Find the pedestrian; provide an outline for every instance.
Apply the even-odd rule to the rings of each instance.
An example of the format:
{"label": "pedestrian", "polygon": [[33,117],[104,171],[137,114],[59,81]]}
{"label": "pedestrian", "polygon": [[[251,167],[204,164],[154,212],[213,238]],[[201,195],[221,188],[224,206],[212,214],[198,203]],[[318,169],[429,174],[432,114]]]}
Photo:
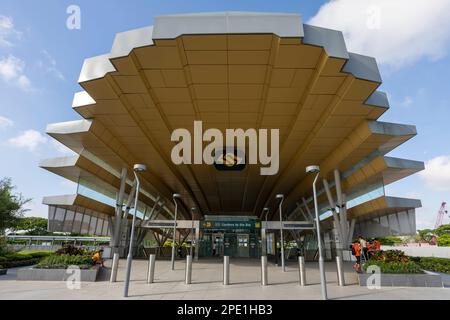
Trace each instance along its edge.
{"label": "pedestrian", "polygon": [[355,256],[356,260],[355,264],[353,266],[356,272],[360,272],[361,262],[360,258],[361,254],[361,250],[359,242],[355,240],[350,247],[352,252],[352,255]]}
{"label": "pedestrian", "polygon": [[367,252],[368,258],[369,260],[372,257],[375,251],[375,242],[374,244],[375,239],[372,238],[367,244],[368,248]]}
{"label": "pedestrian", "polygon": [[102,256],[104,251],[103,249],[99,249],[101,250],[96,251],[94,255],[92,257],[92,261],[93,261],[95,265],[101,265],[101,267],[104,267],[104,261]]}
{"label": "pedestrian", "polygon": [[368,261],[368,247],[367,242],[365,238],[361,236],[359,236],[359,242],[362,253],[366,261],[367,259]]}
{"label": "pedestrian", "polygon": [[375,252],[377,252],[381,251],[381,242],[376,239],[374,239],[374,244]]}

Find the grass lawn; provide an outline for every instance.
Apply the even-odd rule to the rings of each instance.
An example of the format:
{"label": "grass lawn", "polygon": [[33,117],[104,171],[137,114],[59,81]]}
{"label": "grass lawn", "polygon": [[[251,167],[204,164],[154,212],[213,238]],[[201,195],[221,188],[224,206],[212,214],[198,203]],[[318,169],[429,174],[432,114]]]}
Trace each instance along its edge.
{"label": "grass lawn", "polygon": [[39,253],[46,254],[50,254],[56,251],[52,250],[23,250],[16,253],[19,253],[17,254],[26,255]]}

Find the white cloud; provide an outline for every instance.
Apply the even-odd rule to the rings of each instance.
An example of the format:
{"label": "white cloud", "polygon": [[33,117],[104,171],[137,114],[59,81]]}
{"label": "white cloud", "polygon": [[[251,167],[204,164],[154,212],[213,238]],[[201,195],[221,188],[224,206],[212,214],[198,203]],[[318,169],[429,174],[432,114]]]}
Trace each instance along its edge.
{"label": "white cloud", "polygon": [[425,169],[418,174],[425,180],[426,185],[431,189],[435,191],[442,192],[450,192],[450,156],[445,155],[436,157],[426,162]]}
{"label": "white cloud", "polygon": [[22,34],[21,32],[16,30],[14,26],[13,18],[2,15],[0,15],[0,47],[10,47],[14,45],[12,41],[21,38]]}
{"label": "white cloud", "polygon": [[28,151],[33,151],[39,146],[48,142],[47,138],[42,134],[39,132],[35,130],[27,130],[20,134],[19,136],[9,139],[9,144],[18,148],[24,148],[30,150]]}
{"label": "white cloud", "polygon": [[60,80],[65,80],[65,78],[61,71],[57,68],[57,64],[55,59],[51,56],[47,50],[42,50],[42,53],[43,59],[39,60],[37,63],[38,68],[42,69],[45,73],[53,75],[56,78]]}
{"label": "white cloud", "polygon": [[408,107],[412,105],[414,101],[413,100],[410,96],[406,96],[403,100],[403,101],[400,102],[400,106],[404,107]]}
{"label": "white cloud", "polygon": [[0,117],[0,129],[4,129],[10,127],[14,125],[14,123],[11,119],[1,116]]}
{"label": "white cloud", "polygon": [[441,58],[446,55],[450,38],[450,21],[449,17],[450,7],[450,0],[364,0],[334,0],[323,5],[315,16],[310,19],[308,23],[315,25],[343,31],[348,49],[353,52],[374,56],[381,63],[397,68],[410,64],[424,57],[434,60]]}
{"label": "white cloud", "polygon": [[0,79],[6,82],[11,83],[17,86],[21,89],[25,91],[32,91],[33,89],[31,83],[29,79],[25,74],[25,62],[22,60],[12,55],[7,56],[9,57],[4,57],[0,59]]}

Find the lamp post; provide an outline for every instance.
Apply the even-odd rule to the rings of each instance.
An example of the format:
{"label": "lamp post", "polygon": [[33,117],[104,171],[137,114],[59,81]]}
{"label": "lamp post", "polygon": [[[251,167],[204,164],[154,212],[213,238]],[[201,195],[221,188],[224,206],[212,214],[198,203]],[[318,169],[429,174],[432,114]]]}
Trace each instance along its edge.
{"label": "lamp post", "polygon": [[327,296],[326,277],[324,267],[324,263],[322,245],[320,233],[320,222],[319,217],[317,200],[316,183],[320,173],[320,167],[316,165],[311,165],[306,168],[306,173],[311,173],[316,175],[313,182],[313,193],[315,212],[317,237],[319,254],[319,266],[321,282],[321,286],[322,296],[324,300],[327,300]]}
{"label": "lamp post", "polygon": [[193,251],[193,247],[194,231],[194,213],[196,209],[197,208],[193,207],[191,209],[191,235],[192,239],[191,240],[190,251],[190,255],[192,258]]}
{"label": "lamp post", "polygon": [[284,247],[284,242],[283,229],[282,210],[282,204],[284,200],[284,195],[282,194],[277,194],[276,197],[276,199],[280,199],[279,207],[280,221],[280,232],[281,252],[281,257],[282,269],[284,273],[285,271],[285,266]]}
{"label": "lamp post", "polygon": [[131,231],[129,248],[128,252],[126,274],[124,292],[124,297],[128,297],[129,284],[130,280],[131,271],[133,254],[133,246],[135,226],[136,218],[138,210],[138,200],[140,185],[140,181],[138,175],[139,172],[143,172],[147,170],[147,167],[143,164],[135,164],[133,169],[136,182],[136,186],[134,206],[134,215],[133,215]]}
{"label": "lamp post", "polygon": [[171,270],[174,270],[175,268],[175,254],[176,244],[175,246],[176,240],[176,236],[177,216],[178,204],[176,200],[176,199],[181,197],[180,194],[173,194],[173,201],[175,205],[174,219],[173,236],[172,245],[171,264]]}

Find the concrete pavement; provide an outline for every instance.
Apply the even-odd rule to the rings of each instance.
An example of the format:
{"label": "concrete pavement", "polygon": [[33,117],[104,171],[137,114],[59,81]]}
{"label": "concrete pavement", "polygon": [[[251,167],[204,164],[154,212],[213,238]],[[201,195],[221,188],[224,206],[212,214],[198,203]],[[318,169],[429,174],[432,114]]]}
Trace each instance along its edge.
{"label": "concrete pavement", "polygon": [[[195,299],[230,300],[262,300],[266,299],[285,300],[310,300],[321,299],[320,280],[317,263],[306,263],[308,285],[304,288],[299,285],[298,265],[294,262],[287,262],[287,272],[282,272],[281,268],[269,263],[269,286],[262,287],[260,283],[260,260],[231,259],[230,285],[225,287],[222,283],[222,270],[223,266],[220,260],[204,259],[193,263],[192,285],[184,285],[184,261],[176,261],[176,271],[170,271],[170,261],[156,261],[155,284],[146,284],[147,261],[140,260],[133,261],[132,280],[130,284],[129,299],[147,299],[158,300],[163,299],[188,300]],[[64,282],[50,282],[16,281],[15,276],[17,270],[10,269],[7,276],[0,276],[0,299],[45,299],[56,300],[65,299],[70,300],[85,299],[89,300],[100,299],[123,299],[124,275],[125,260],[121,260],[119,265],[118,282],[99,281],[94,283],[82,283],[80,289],[70,290]],[[450,288],[393,288],[371,289],[357,285],[357,278],[349,263],[345,264],[346,287],[338,287],[335,263],[326,263],[328,294],[330,299],[354,299],[385,300],[402,299],[406,300],[417,299],[450,299]],[[107,275],[100,278],[106,279]]]}

